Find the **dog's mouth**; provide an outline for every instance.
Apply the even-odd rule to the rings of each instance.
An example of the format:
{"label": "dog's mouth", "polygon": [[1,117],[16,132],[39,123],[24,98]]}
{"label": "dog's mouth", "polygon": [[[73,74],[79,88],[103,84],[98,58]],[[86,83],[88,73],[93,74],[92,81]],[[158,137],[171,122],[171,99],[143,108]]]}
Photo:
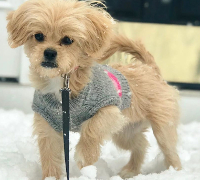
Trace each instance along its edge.
{"label": "dog's mouth", "polygon": [[54,62],[49,62],[45,61],[41,63],[41,66],[45,68],[57,68],[59,66]]}

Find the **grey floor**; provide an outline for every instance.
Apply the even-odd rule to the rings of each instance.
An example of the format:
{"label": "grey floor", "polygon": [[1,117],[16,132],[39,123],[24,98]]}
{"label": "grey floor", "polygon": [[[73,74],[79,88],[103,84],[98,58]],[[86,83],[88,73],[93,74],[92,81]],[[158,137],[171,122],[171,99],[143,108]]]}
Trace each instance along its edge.
{"label": "grey floor", "polygon": [[[10,109],[17,109],[22,111],[26,113],[33,113],[31,109],[31,105],[34,92],[33,88],[29,86],[24,86],[14,83],[0,83],[0,108],[9,110]],[[181,91],[180,93],[181,97],[179,103],[180,101],[181,117],[181,122],[186,123],[188,123],[192,121],[200,121],[200,91]]]}

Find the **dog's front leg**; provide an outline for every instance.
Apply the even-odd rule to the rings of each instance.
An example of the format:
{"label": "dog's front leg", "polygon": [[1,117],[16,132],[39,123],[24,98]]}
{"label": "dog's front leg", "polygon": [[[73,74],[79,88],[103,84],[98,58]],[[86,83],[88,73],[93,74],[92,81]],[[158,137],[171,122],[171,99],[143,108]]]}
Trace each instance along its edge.
{"label": "dog's front leg", "polygon": [[42,166],[43,178],[44,179],[51,176],[57,178],[55,179],[60,179],[61,171],[63,147],[63,141],[62,134],[55,131],[44,118],[42,118],[39,114],[35,113],[34,118],[34,134],[38,136],[38,142],[40,153],[40,157]]}
{"label": "dog's front leg", "polygon": [[86,121],[82,124],[81,131],[81,136],[79,141],[76,147],[75,158],[77,162],[77,164],[80,169],[86,166],[94,164],[98,159],[100,154],[100,145],[103,144],[104,140],[111,138],[111,135],[120,131],[127,122],[127,120],[116,106],[109,106],[99,110],[92,118]]}

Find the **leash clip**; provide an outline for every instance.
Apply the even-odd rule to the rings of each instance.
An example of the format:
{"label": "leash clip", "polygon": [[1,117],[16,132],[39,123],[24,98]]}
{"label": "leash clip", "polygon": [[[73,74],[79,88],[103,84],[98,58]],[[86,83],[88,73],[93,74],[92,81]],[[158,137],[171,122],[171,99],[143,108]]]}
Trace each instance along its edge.
{"label": "leash clip", "polygon": [[69,87],[70,75],[69,73],[67,74],[61,75],[64,80],[63,83],[63,89],[62,87],[61,92],[64,90],[70,91],[69,92],[70,94],[71,90]]}

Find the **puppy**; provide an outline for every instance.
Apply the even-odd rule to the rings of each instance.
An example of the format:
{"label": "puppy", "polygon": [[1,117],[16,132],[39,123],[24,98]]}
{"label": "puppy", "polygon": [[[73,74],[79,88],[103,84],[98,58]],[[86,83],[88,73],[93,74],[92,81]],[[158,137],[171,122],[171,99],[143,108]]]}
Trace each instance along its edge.
{"label": "puppy", "polygon": [[[76,147],[75,159],[79,168],[93,164],[98,160],[100,153],[100,147],[106,139],[111,138],[118,147],[131,152],[130,162],[119,173],[122,178],[127,178],[132,177],[140,173],[140,169],[143,162],[148,143],[145,137],[144,133],[150,124],[153,129],[154,134],[161,149],[165,156],[165,160],[167,167],[172,166],[178,170],[182,167],[176,150],[177,136],[177,127],[179,116],[179,110],[177,100],[178,95],[176,90],[170,86],[162,79],[160,71],[153,58],[140,43],[134,42],[114,32],[114,21],[110,15],[103,9],[90,2],[71,0],[29,0],[20,6],[17,10],[10,13],[7,18],[8,22],[7,28],[9,36],[9,43],[12,48],[24,45],[25,51],[30,60],[30,79],[36,90],[33,104],[34,116],[34,132],[37,136],[43,173],[43,179],[50,176],[55,176],[58,180],[62,173],[61,167],[63,160],[63,148],[61,106],[60,102],[61,98],[59,91],[62,87],[63,81],[62,75],[70,73],[70,88],[72,91],[70,99],[70,110],[72,122],[72,130],[76,131],[80,131],[80,139]],[[121,65],[117,64],[110,66],[103,66],[96,63],[102,61],[114,54],[117,51],[124,52],[132,54],[135,60],[134,63],[127,65]]]}

